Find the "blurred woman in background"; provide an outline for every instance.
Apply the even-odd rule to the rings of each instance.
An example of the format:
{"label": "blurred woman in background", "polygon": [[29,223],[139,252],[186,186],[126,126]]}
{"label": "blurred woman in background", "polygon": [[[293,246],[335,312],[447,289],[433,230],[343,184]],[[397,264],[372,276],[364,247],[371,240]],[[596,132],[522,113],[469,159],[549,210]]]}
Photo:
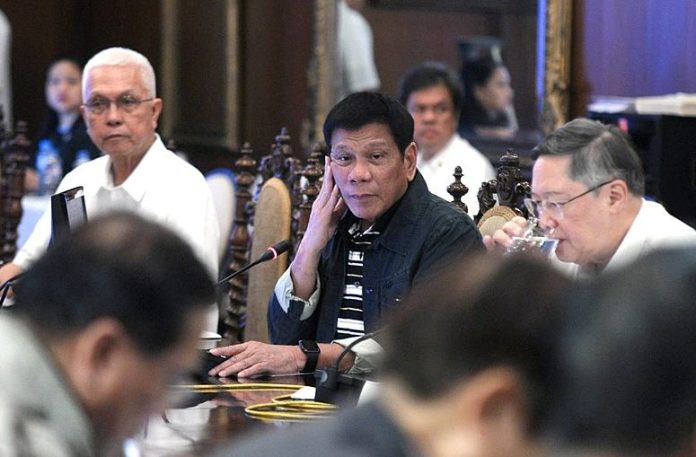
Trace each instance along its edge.
{"label": "blurred woman in background", "polygon": [[513,103],[513,90],[510,83],[510,75],[507,68],[501,61],[490,58],[484,58],[467,62],[462,71],[462,78],[464,85],[464,102],[460,120],[460,133],[464,136],[480,136],[496,138],[509,138],[515,135],[518,129]]}
{"label": "blurred woman in background", "polygon": [[47,108],[45,117],[36,137],[36,148],[30,162],[31,166],[27,171],[25,186],[26,191],[36,191],[39,187],[39,175],[36,168],[36,162],[39,145],[45,140],[49,140],[53,148],[58,154],[62,162],[62,175],[66,174],[79,164],[99,156],[100,152],[91,141],[87,133],[85,124],[80,114],[80,107],[82,103],[81,88],[82,67],[77,59],[70,57],[60,57],[52,62],[48,69],[45,87],[45,93]]}

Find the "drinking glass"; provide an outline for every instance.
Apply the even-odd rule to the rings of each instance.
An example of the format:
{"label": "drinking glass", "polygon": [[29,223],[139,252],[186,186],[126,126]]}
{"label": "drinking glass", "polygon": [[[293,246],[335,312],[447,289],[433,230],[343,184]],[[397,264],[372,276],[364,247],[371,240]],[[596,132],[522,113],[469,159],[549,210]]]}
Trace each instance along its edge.
{"label": "drinking glass", "polygon": [[537,217],[531,216],[527,220],[527,227],[521,236],[513,237],[511,246],[505,251],[509,254],[524,252],[539,254],[543,256],[549,256],[554,253],[558,243],[558,239],[552,238],[553,229],[544,230],[539,226]]}

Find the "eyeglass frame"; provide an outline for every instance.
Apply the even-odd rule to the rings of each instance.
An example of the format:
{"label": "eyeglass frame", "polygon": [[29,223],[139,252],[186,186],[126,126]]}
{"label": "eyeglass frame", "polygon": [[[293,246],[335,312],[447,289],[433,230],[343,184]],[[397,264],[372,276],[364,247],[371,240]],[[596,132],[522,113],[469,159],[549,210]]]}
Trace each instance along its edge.
{"label": "eyeglass frame", "polygon": [[[93,115],[101,115],[108,111],[112,104],[116,104],[116,109],[129,114],[135,111],[142,103],[153,101],[157,98],[153,97],[143,99],[139,99],[129,94],[125,94],[120,96],[115,100],[101,96],[81,105]],[[104,107],[100,108],[94,104],[97,100],[107,102]],[[128,105],[124,105],[124,100],[128,100]]]}
{"label": "eyeglass frame", "polygon": [[[553,208],[550,212],[555,213],[558,218],[564,218],[564,207],[568,204],[612,182],[618,178],[612,178],[595,186],[594,186],[579,194],[563,202],[554,202],[546,200],[535,200],[531,198],[526,198],[523,200],[526,208],[532,214],[539,219],[541,216],[538,208],[540,208],[544,211],[548,211],[548,207]],[[542,208],[546,207],[546,209]]]}

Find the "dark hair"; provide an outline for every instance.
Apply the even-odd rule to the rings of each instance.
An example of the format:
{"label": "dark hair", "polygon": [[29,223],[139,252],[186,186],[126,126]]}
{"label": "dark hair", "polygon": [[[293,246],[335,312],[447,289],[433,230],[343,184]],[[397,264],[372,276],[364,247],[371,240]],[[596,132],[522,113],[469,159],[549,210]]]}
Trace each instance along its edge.
{"label": "dark hair", "polygon": [[455,73],[443,63],[429,61],[421,64],[413,68],[403,75],[398,84],[398,97],[401,103],[406,106],[410,95],[414,92],[441,85],[445,86],[449,93],[453,104],[455,113],[459,114],[462,107],[462,96],[463,92],[461,84]]}
{"label": "dark hair", "polygon": [[[58,115],[46,102],[44,117],[35,137],[36,141],[51,137],[56,132],[58,125]],[[48,77],[48,74],[55,65],[61,62],[67,62],[72,64],[82,72],[83,63],[76,55],[70,54],[61,54],[51,61],[47,68],[46,77]]]}
{"label": "dark hair", "polygon": [[507,126],[510,122],[506,113],[497,113],[496,117],[491,119],[489,113],[483,108],[478,100],[475,96],[474,89],[486,85],[497,69],[506,66],[500,61],[487,56],[483,58],[469,61],[465,63],[462,69],[462,79],[464,87],[464,93],[462,110],[461,115],[461,124],[470,127],[475,125],[498,126]]}
{"label": "dark hair", "polygon": [[572,155],[569,173],[569,178],[576,181],[581,182],[590,187],[596,186],[610,179],[620,179],[624,181],[632,194],[639,196],[644,195],[644,175],[641,161],[626,135],[614,125],[605,125],[600,122],[579,118],[569,122],[552,133],[541,142],[533,151],[536,156],[549,155]]}
{"label": "dark hair", "polygon": [[78,228],[70,237],[54,246],[28,270],[16,287],[16,312],[28,321],[37,332],[48,340],[69,337],[101,317],[110,317],[119,321],[140,350],[144,353],[155,355],[173,346],[183,335],[186,320],[194,310],[201,310],[214,302],[214,291],[211,275],[196,257],[189,245],[170,230],[141,218],[133,213],[115,213],[93,220]]}
{"label": "dark hair", "polygon": [[414,123],[411,116],[402,104],[392,97],[374,92],[358,92],[348,96],[335,105],[328,114],[323,126],[323,133],[327,148],[330,152],[333,132],[338,129],[343,129],[351,131],[360,129],[366,125],[373,123],[383,124],[389,128],[400,151],[403,155],[406,149],[413,140]]}
{"label": "dark hair", "polygon": [[654,252],[619,272],[601,277],[597,283],[585,286],[573,295],[564,336],[561,341],[562,395],[554,414],[552,435],[560,446],[611,451],[633,455],[671,455],[688,445],[693,453],[693,436],[696,423],[696,274],[696,248],[685,248],[681,250]]}
{"label": "dark hair", "polygon": [[528,430],[533,433],[539,430],[548,410],[555,377],[553,355],[561,313],[560,301],[568,280],[542,260],[516,256],[498,259],[480,253],[477,257],[467,257],[452,265],[448,272],[416,289],[390,324],[385,339],[385,372],[401,380],[415,396],[426,399],[441,395],[458,384],[486,369],[498,366],[509,366],[522,376],[529,407]]}

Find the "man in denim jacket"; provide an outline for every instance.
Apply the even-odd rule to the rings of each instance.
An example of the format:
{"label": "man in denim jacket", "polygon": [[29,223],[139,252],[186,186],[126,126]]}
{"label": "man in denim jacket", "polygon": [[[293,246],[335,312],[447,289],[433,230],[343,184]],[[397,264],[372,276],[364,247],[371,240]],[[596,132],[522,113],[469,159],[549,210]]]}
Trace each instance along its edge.
{"label": "man in denim jacket", "polygon": [[[269,306],[269,329],[272,345],[252,341],[213,350],[229,359],[211,370],[211,374],[224,376],[235,374],[242,377],[265,373],[285,373],[308,372],[334,364],[345,347],[358,337],[378,329],[382,317],[404,297],[408,290],[432,274],[450,258],[482,246],[481,236],[468,216],[453,205],[431,194],[416,167],[416,145],[413,141],[413,120],[406,109],[395,99],[376,93],[363,92],[348,96],[331,110],[324,124],[324,137],[331,153],[325,160],[323,187],[313,206],[307,230],[290,267],[278,281]],[[356,345],[343,362],[342,369],[371,370],[382,348],[373,340],[369,339]]]}

